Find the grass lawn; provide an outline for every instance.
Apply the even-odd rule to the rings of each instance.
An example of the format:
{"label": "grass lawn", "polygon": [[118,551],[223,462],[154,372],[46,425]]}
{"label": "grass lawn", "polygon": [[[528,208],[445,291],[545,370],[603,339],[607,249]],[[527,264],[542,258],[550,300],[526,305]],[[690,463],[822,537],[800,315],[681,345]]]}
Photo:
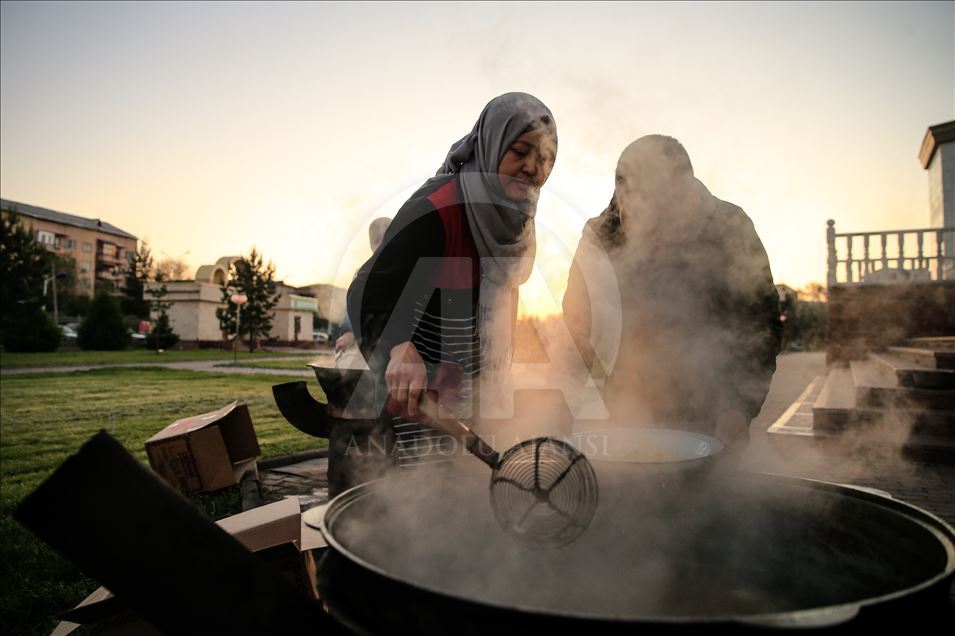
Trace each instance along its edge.
{"label": "grass lawn", "polygon": [[[0,383],[0,570],[0,623],[4,634],[49,634],[55,625],[55,614],[70,609],[98,586],[12,519],[12,512],[25,495],[31,492],[66,458],[102,427],[106,429],[137,457],[145,462],[144,440],[176,419],[216,409],[237,398],[248,404],[263,457],[276,456],[316,448],[321,442],[294,429],[280,414],[271,395],[271,385],[291,380],[284,376],[223,374],[143,367],[102,369],[70,373],[5,376]],[[240,511],[241,497],[237,486],[216,493],[192,496],[192,501],[215,520]],[[316,381],[310,380],[309,389],[316,398],[324,399]]]}
{"label": "grass lawn", "polygon": [[[17,353],[3,352],[0,356],[0,367],[6,368],[81,365],[98,365],[139,363],[232,360],[234,355],[232,351],[208,349],[166,351],[160,354],[146,348],[129,349],[118,351],[85,351],[72,346],[65,346],[54,352],[44,353]],[[259,351],[252,353],[245,351],[238,352],[238,359],[251,361],[262,358],[267,358],[301,356],[307,359],[319,356],[318,352],[314,350],[288,353],[265,352]]]}

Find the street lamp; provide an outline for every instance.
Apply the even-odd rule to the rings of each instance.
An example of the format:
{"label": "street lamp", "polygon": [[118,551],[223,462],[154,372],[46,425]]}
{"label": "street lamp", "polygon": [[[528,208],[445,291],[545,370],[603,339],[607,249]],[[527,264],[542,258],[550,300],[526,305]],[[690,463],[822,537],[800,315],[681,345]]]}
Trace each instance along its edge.
{"label": "street lamp", "polygon": [[233,293],[230,299],[232,303],[236,305],[237,310],[236,321],[236,326],[233,345],[234,353],[234,363],[237,363],[237,349],[240,331],[241,307],[244,304],[248,301],[247,295],[243,293]]}
{"label": "street lamp", "polygon": [[56,283],[56,278],[64,278],[67,276],[66,272],[55,272],[55,264],[51,266],[51,275],[43,277],[43,295],[45,298],[48,283],[52,282],[54,320],[59,328],[58,315],[58,307]]}

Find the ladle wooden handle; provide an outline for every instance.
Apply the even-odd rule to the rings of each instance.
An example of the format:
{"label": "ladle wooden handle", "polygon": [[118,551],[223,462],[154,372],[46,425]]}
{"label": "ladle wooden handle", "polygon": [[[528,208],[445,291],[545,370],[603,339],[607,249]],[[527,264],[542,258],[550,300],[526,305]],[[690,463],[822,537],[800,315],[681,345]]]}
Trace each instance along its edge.
{"label": "ladle wooden handle", "polygon": [[444,432],[462,444],[474,455],[494,470],[499,466],[499,454],[464,423],[443,409],[431,391],[424,391],[417,405],[417,413],[412,417],[396,402],[390,399],[388,409],[393,414],[413,420]]}

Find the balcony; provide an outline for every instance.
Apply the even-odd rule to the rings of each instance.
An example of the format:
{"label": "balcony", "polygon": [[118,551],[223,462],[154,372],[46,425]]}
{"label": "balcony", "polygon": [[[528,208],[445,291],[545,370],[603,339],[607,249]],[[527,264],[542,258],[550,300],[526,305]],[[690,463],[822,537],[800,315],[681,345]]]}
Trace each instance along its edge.
{"label": "balcony", "polygon": [[870,232],[836,233],[833,220],[827,223],[828,263],[828,287],[876,284],[882,285],[921,282],[955,281],[955,227]]}
{"label": "balcony", "polygon": [[101,250],[96,252],[96,259],[98,263],[104,264],[110,266],[118,266],[123,264],[126,262],[119,256],[115,252],[111,253],[108,251]]}

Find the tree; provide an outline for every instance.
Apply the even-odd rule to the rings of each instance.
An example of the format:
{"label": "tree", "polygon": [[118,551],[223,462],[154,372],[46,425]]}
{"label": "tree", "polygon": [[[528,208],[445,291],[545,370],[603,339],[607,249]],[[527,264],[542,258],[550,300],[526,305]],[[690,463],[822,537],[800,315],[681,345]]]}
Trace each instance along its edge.
{"label": "tree", "polygon": [[[274,280],[275,268],[271,261],[264,266],[262,255],[253,247],[249,256],[238,259],[231,265],[229,280],[221,286],[222,300],[226,306],[217,310],[216,314],[220,322],[220,327],[228,333],[247,334],[250,352],[254,351],[259,337],[267,338],[271,330],[272,322],[271,310],[277,305],[279,298]],[[239,329],[236,329],[237,305],[230,300],[234,293],[245,294],[248,300],[241,308]]]}
{"label": "tree", "polygon": [[155,280],[163,280],[167,281],[184,280],[189,270],[189,267],[185,260],[179,258],[167,257],[158,261],[155,265]]}
{"label": "tree", "polygon": [[827,288],[819,283],[811,283],[798,290],[780,297],[781,314],[783,314],[784,324],[783,350],[793,349],[798,350],[816,350],[825,347],[828,326],[827,297]]}
{"label": "tree", "polygon": [[[67,306],[72,304],[77,296],[78,283],[77,276],[77,267],[75,258],[67,254],[59,254],[48,252],[48,259],[53,262],[49,266],[45,276],[50,276],[54,271],[57,275],[56,284],[56,296],[60,314],[69,313],[64,311]],[[52,311],[54,307],[54,300],[52,284],[49,284],[43,297],[43,304],[48,311]]]}
{"label": "tree", "polygon": [[178,343],[179,338],[170,325],[167,311],[172,304],[164,299],[168,292],[165,283],[150,288],[153,297],[152,308],[158,315],[149,333],[146,337],[146,344],[148,348],[158,351],[162,349],[168,349]]}
{"label": "tree", "polygon": [[827,287],[817,282],[810,283],[798,290],[799,299],[801,300],[815,302],[827,302],[828,292]]}
{"label": "tree", "polygon": [[65,304],[63,304],[64,312],[70,316],[84,316],[88,313],[91,302],[90,296],[86,294],[80,294],[66,300]]}
{"label": "tree", "polygon": [[113,295],[116,290],[116,284],[111,280],[104,279],[97,277],[94,281],[94,297],[103,294]]}
{"label": "tree", "polygon": [[125,325],[123,315],[118,302],[109,293],[98,293],[91,303],[88,314],[80,324],[77,336],[77,342],[82,349],[103,350],[120,350],[125,348],[129,343],[131,339],[129,331]]}
{"label": "tree", "polygon": [[150,315],[150,301],[144,298],[145,287],[153,275],[154,265],[152,254],[147,241],[143,240],[135,251],[127,269],[124,287],[125,296],[122,300],[122,307],[124,314],[137,316],[143,319],[148,319]]}
{"label": "tree", "polygon": [[57,349],[61,341],[62,334],[52,315],[44,311],[38,303],[24,303],[15,305],[11,313],[12,320],[10,325],[4,333],[4,345],[7,351],[14,352],[49,352]]}
{"label": "tree", "polygon": [[41,297],[44,277],[49,274],[52,255],[42,245],[35,241],[32,231],[24,227],[13,213],[0,215],[0,340],[14,323],[23,319],[22,305],[30,304],[39,306],[42,302]]}

